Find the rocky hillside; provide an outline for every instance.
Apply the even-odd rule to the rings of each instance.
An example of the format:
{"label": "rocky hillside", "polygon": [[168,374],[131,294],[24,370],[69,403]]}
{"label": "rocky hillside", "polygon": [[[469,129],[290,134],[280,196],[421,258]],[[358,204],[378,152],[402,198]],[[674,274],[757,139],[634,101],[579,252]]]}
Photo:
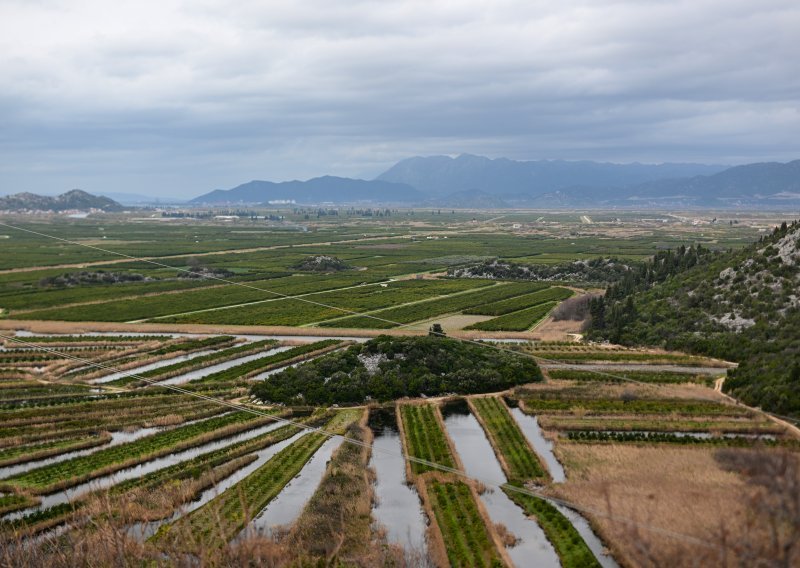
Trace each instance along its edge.
{"label": "rocky hillside", "polygon": [[125,208],[115,201],[106,197],[93,195],[79,189],[75,189],[55,197],[38,195],[31,193],[19,193],[0,198],[0,211],[51,211],[56,212],[74,210],[88,211],[93,209],[107,211],[120,211]]}
{"label": "rocky hillside", "polygon": [[720,357],[739,362],[739,368],[731,372],[725,384],[726,390],[748,403],[781,413],[800,415],[800,222],[781,227],[744,250],[725,253],[714,253],[698,247],[660,253],[645,267],[619,283],[609,288],[604,299],[595,301],[591,337],[627,344],[657,345]]}

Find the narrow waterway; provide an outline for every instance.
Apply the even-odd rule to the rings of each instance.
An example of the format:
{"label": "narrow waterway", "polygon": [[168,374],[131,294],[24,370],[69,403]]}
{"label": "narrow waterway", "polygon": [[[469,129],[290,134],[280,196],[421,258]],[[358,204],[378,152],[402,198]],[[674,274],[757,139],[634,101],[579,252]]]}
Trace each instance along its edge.
{"label": "narrow waterway", "polygon": [[418,493],[406,478],[406,470],[401,441],[394,408],[370,411],[369,425],[374,435],[373,448],[370,465],[376,471],[374,516],[378,525],[386,528],[387,542],[401,545],[407,552],[415,552],[421,557],[427,557],[427,546],[425,537],[427,522]]}
{"label": "narrow waterway", "polygon": [[552,479],[556,483],[562,483],[566,481],[566,476],[563,467],[554,454],[554,446],[553,442],[545,438],[539,425],[537,417],[525,414],[519,407],[514,407],[509,410],[525,436],[536,452],[544,461]]}
{"label": "narrow waterway", "polygon": [[285,351],[292,348],[289,346],[282,346],[246,356],[233,359],[191,371],[159,382],[158,385],[177,385],[200,379],[209,375],[252,361],[265,358],[280,352]]}
{"label": "narrow waterway", "polygon": [[14,520],[36,511],[76,500],[90,492],[107,488],[123,481],[140,477],[147,474],[194,458],[202,454],[226,447],[238,442],[251,439],[280,427],[282,423],[276,422],[266,424],[228,437],[174,453],[79,484],[61,491],[42,496],[39,506],[8,514],[1,519],[6,520]]}
{"label": "narrow waterway", "polygon": [[343,441],[341,437],[335,436],[325,441],[308,462],[304,465],[299,474],[286,485],[283,489],[249,524],[237,538],[247,534],[257,533],[270,536],[275,529],[289,527],[300,515],[305,505],[318,486],[326,470],[326,466],[333,453]]}
{"label": "narrow waterway", "polygon": [[[486,508],[493,523],[502,524],[520,540],[515,546],[507,548],[508,553],[515,565],[520,568],[529,566],[544,567],[560,567],[560,562],[558,556],[539,525],[533,519],[526,517],[525,513],[499,488],[490,487],[480,497]],[[467,474],[482,481],[499,485],[506,483],[506,477],[495,455],[492,447],[477,419],[472,415],[464,401],[444,405],[442,410],[447,431],[454,443]]]}
{"label": "narrow waterway", "polygon": [[603,568],[619,568],[619,566],[612,556],[606,554],[606,548],[602,542],[594,532],[589,523],[584,517],[574,510],[557,503],[551,502],[571,523],[575,528]]}
{"label": "narrow waterway", "polygon": [[171,358],[117,372],[89,381],[91,384],[103,384],[126,377],[143,373],[171,365],[177,363],[191,360],[201,356],[212,354],[216,350],[204,350]]}
{"label": "narrow waterway", "polygon": [[229,476],[221,480],[213,487],[206,490],[195,500],[181,507],[169,517],[158,521],[139,523],[129,528],[130,535],[141,540],[149,539],[163,525],[172,523],[182,517],[203,506],[213,499],[251,474],[266,463],[279,452],[296,441],[307,433],[304,429],[291,437],[255,452],[257,459],[236,471]]}
{"label": "narrow waterway", "polygon": [[[554,446],[553,442],[544,437],[536,417],[526,414],[512,401],[508,401],[512,415],[517,422],[526,437],[540,457],[545,461],[554,483],[562,483],[566,481],[566,476],[563,467],[556,457],[553,450]],[[604,568],[618,568],[618,564],[612,557],[605,554],[606,550],[602,542],[597,536],[586,519],[574,510],[555,503],[551,502],[561,513],[565,515],[583,539],[596,558]]]}
{"label": "narrow waterway", "polygon": [[153,427],[151,428],[141,428],[132,432],[110,432],[111,439],[108,443],[80,450],[71,451],[41,459],[13,465],[0,468],[0,479],[19,474],[29,470],[78,457],[88,455],[107,448],[130,442],[165,429],[161,427]]}

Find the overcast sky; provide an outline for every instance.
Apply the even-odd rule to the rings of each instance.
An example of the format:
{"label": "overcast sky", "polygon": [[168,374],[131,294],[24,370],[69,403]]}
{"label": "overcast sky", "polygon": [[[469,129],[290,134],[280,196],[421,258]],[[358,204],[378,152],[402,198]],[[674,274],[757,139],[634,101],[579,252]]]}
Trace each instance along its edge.
{"label": "overcast sky", "polygon": [[132,192],[165,196],[189,196],[255,179],[304,179],[326,173],[371,178],[400,159],[415,155],[471,153],[517,159],[587,159],[618,162],[684,161],[731,164],[800,158],[800,2],[794,0],[416,1],[247,0],[217,1],[0,0],[0,193],[35,191],[53,193],[77,187],[91,191]]}

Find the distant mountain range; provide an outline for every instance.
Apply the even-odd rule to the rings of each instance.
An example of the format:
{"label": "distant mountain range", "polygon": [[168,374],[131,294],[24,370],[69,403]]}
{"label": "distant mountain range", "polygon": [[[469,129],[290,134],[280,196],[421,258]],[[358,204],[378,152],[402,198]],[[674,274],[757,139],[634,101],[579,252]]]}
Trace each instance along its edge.
{"label": "distant mountain range", "polygon": [[[463,155],[454,158],[444,156],[418,157],[402,160],[373,180],[325,176],[302,181],[273,182],[255,180],[227,190],[217,189],[186,202],[187,206],[322,205],[405,206],[482,209],[637,208],[745,208],[780,209],[800,206],[800,160],[784,163],[758,163],[733,167],[696,164],[615,164],[581,161],[518,161]],[[123,205],[109,197],[91,195],[79,189],[55,197],[21,193],[0,198],[0,210],[38,210],[53,211],[99,209],[107,211],[123,210]],[[135,205],[157,204],[160,200],[137,195],[105,193]],[[176,203],[162,198],[161,203]]]}
{"label": "distant mountain range", "polygon": [[556,161],[519,161],[463,155],[454,158],[445,156],[417,157],[403,160],[371,181],[328,176],[302,181],[281,182],[253,181],[228,190],[216,190],[190,201],[194,205],[259,204],[287,201],[299,204],[338,204],[369,203],[461,208],[521,208],[620,207],[635,208],[684,207],[746,207],[777,208],[800,205],[800,160],[787,163],[761,163],[732,167],[714,165],[669,163],[659,165]]}
{"label": "distant mountain range", "polygon": [[300,204],[348,203],[369,202],[388,204],[414,204],[425,200],[424,194],[407,184],[376,180],[371,181],[331,176],[324,176],[304,181],[272,182],[255,180],[227,190],[216,190],[191,200],[190,204],[262,204],[272,202],[292,202]]}
{"label": "distant mountain range", "polygon": [[92,209],[107,211],[122,211],[124,207],[112,199],[101,196],[95,196],[79,189],[75,189],[57,196],[44,196],[31,193],[21,193],[0,197],[0,211],[51,211],[56,212],[72,210],[86,211]]}
{"label": "distant mountain range", "polygon": [[375,179],[408,184],[429,195],[434,194],[442,195],[465,190],[478,190],[495,195],[524,194],[535,196],[572,187],[624,187],[655,180],[713,174],[724,170],[726,166],[714,166],[698,164],[662,164],[658,165],[601,163],[588,161],[516,161],[503,158],[493,159],[467,154],[463,154],[455,158],[446,156],[416,157],[402,160]]}

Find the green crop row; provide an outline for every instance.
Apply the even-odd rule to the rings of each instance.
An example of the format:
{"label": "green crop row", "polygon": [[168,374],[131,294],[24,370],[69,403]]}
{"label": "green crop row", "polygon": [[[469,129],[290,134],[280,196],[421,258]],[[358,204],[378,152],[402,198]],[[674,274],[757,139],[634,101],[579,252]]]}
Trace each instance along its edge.
{"label": "green crop row", "polygon": [[156,534],[155,540],[193,549],[203,546],[223,546],[232,539],[246,526],[247,522],[276,497],[289,481],[295,477],[306,463],[328,438],[324,435],[317,433],[306,435],[280,452],[250,475],[205,505],[161,530]]}
{"label": "green crop row", "polygon": [[552,309],[557,305],[555,302],[549,302],[511,313],[485,321],[473,324],[465,328],[466,329],[489,331],[527,331],[549,314]]}
{"label": "green crop row", "polygon": [[[89,400],[70,401],[59,404],[52,404],[48,412],[43,412],[41,408],[20,408],[0,410],[0,425],[18,424],[25,420],[29,423],[50,422],[72,418],[83,418],[90,413],[111,412],[143,412],[152,413],[162,407],[169,407],[178,404],[193,403],[197,401],[184,394],[176,394],[170,391],[159,393],[152,391],[136,391],[109,395],[103,398],[97,398]],[[147,403],[146,408],[139,405],[131,404],[132,400],[142,399],[146,397]]]}
{"label": "green crop row", "polygon": [[562,431],[585,430],[608,431],[631,431],[690,432],[768,434],[779,435],[783,433],[782,427],[770,421],[742,420],[736,417],[728,420],[700,416],[681,419],[668,415],[662,417],[645,415],[635,418],[614,415],[598,416],[592,416],[585,418],[577,418],[571,414],[558,415],[551,414],[539,416],[539,422],[543,428]]}
{"label": "green crop row", "polygon": [[[287,425],[252,439],[237,443],[227,447],[200,455],[195,458],[149,473],[141,477],[130,479],[117,484],[108,489],[108,496],[115,498],[125,498],[126,493],[135,490],[157,491],[166,484],[172,484],[177,480],[200,479],[203,475],[211,473],[205,485],[193,484],[194,493],[182,493],[184,503],[197,498],[199,494],[213,483],[244,466],[255,458],[253,452],[283,440],[295,434],[298,430],[296,426]],[[65,504],[35,512],[10,523],[0,523],[0,528],[7,527],[37,532],[68,521],[74,513],[82,511],[87,499],[73,500],[65,510]]]}
{"label": "green crop row", "polygon": [[[440,465],[452,468],[456,466],[455,461],[444,433],[436,416],[436,410],[433,405],[401,404],[399,408],[405,434],[406,446],[409,457],[417,458]],[[436,469],[428,465],[411,460],[411,468],[414,473],[418,474]]]}
{"label": "green crop row", "polygon": [[[494,316],[503,315],[544,303],[564,300],[572,296],[573,292],[569,289],[558,287],[552,287],[513,298],[479,306],[474,307],[464,311],[465,314]],[[543,288],[547,285],[542,285]]]}
{"label": "green crop row", "polygon": [[218,348],[230,344],[235,338],[231,336],[221,335],[208,337],[190,339],[162,347],[147,353],[148,357],[156,356],[183,351],[193,351],[216,347]]}
{"label": "green crop row", "polygon": [[502,457],[501,462],[509,479],[513,481],[523,482],[534,479],[545,479],[548,475],[518,425],[501,400],[495,397],[478,397],[469,400],[493,445]]}
{"label": "green crop row", "polygon": [[627,379],[640,382],[673,384],[692,383],[712,384],[716,376],[687,373],[655,371],[651,372],[643,371],[616,371],[612,373],[624,378],[618,378],[612,377],[604,373],[600,374],[596,372],[576,369],[553,369],[548,371],[549,378],[557,380],[586,381],[619,382],[623,382]]}
{"label": "green crop row", "polygon": [[505,487],[503,491],[529,515],[534,517],[555,549],[564,568],[600,568],[601,565],[571,522],[554,506],[546,500],[516,491],[511,487]]}
{"label": "green crop row", "polygon": [[487,529],[468,485],[460,481],[448,482],[431,481],[426,484],[431,507],[442,535],[449,563],[454,567],[493,567],[504,566],[502,559]]}
{"label": "green crop row", "polygon": [[0,515],[7,513],[24,509],[37,505],[39,503],[39,499],[23,494],[10,493],[5,495],[0,495]]}
{"label": "green crop row", "polygon": [[70,430],[78,428],[90,428],[96,431],[109,430],[116,430],[115,426],[139,425],[148,422],[158,422],[158,418],[168,415],[191,415],[208,410],[219,410],[218,406],[211,402],[194,399],[180,399],[168,404],[159,403],[155,400],[153,405],[133,406],[126,408],[87,408],[85,414],[63,413],[42,414],[38,416],[16,417],[12,415],[0,422],[0,438],[20,437],[32,434],[41,434],[49,429],[61,434],[60,437]]}
{"label": "green crop row", "polygon": [[154,434],[134,441],[100,450],[91,454],[44,466],[27,471],[3,480],[3,485],[12,488],[27,488],[35,493],[44,494],[69,486],[180,450],[222,437],[263,423],[266,419],[255,419],[253,415],[245,412],[235,412]]}
{"label": "green crop row", "polygon": [[635,414],[639,413],[654,414],[738,416],[749,414],[748,410],[724,404],[707,401],[690,401],[677,399],[645,400],[640,399],[630,400],[608,399],[531,399],[525,399],[526,409],[532,413],[555,413],[570,412],[577,410],[600,414]]}
{"label": "green crop row", "polygon": [[701,437],[677,433],[655,432],[607,432],[599,431],[569,431],[567,435],[569,440],[581,442],[643,443],[663,443],[685,445],[693,445],[698,444],[748,447],[754,444],[773,445],[778,445],[779,441],[772,438],[765,438],[742,436],[729,437],[725,436],[711,436]]}
{"label": "green crop row", "polygon": [[33,461],[62,453],[99,446],[108,443],[112,437],[108,435],[94,435],[89,437],[60,439],[35,444],[14,446],[0,449],[0,466],[5,466]]}
{"label": "green crop row", "polygon": [[111,495],[118,495],[134,489],[155,489],[161,485],[177,479],[197,478],[210,469],[220,466],[233,460],[247,455],[289,438],[299,431],[298,427],[291,425],[286,425],[254,438],[240,442],[224,448],[203,454],[192,459],[147,474],[141,477],[127,480],[113,486],[110,490]]}
{"label": "green crop row", "polygon": [[279,352],[269,356],[244,363],[206,376],[194,382],[199,383],[222,382],[229,381],[245,377],[249,377],[272,368],[278,364],[317,351],[328,348],[341,343],[341,341],[330,339],[294,347],[285,351]]}
{"label": "green crop row", "polygon": [[65,395],[81,395],[88,396],[92,394],[90,387],[85,385],[66,385],[54,383],[37,383],[32,381],[23,386],[1,389],[0,394],[3,404],[22,403],[28,404],[38,400],[61,397]]}
{"label": "green crop row", "polygon": [[64,423],[45,424],[16,430],[7,429],[3,431],[3,442],[10,440],[20,440],[25,443],[33,443],[58,439],[65,437],[90,436],[96,434],[99,427],[104,431],[119,431],[129,428],[136,428],[158,425],[162,416],[167,424],[172,424],[172,417],[180,417],[181,422],[200,420],[220,414],[226,409],[216,404],[209,404],[204,406],[175,408],[174,411],[163,410],[159,416],[153,417],[146,415],[113,417],[108,415],[103,422],[96,422],[91,419],[77,420]]}
{"label": "green crop row", "polygon": [[630,352],[610,350],[597,350],[592,352],[533,351],[535,355],[544,359],[565,363],[582,363],[592,361],[627,362],[649,364],[661,364],[666,363],[678,365],[695,365],[708,363],[706,358],[676,353],[656,353]]}

